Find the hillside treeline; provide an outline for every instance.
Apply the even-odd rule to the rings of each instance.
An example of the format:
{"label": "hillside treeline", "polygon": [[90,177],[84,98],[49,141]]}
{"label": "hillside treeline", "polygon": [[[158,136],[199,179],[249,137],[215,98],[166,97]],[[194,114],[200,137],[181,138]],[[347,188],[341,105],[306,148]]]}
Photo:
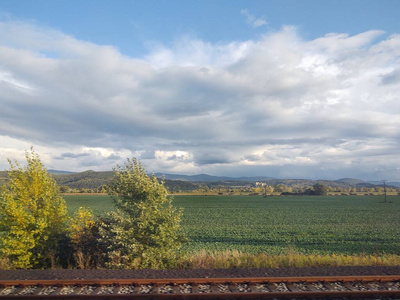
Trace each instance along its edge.
{"label": "hillside treeline", "polygon": [[[365,194],[381,194],[385,191],[382,184],[377,185],[355,179],[342,179],[333,181],[325,180],[291,179],[267,179],[261,182],[238,180],[230,179],[232,180],[199,181],[195,182],[186,180],[169,179],[164,177],[164,175],[157,174],[160,182],[163,181],[166,188],[170,193],[186,193],[209,194],[251,194],[268,195],[272,194],[277,195],[313,195],[314,187],[317,183],[327,187],[326,191],[329,193],[350,194],[360,193]],[[62,193],[107,193],[107,187],[116,174],[112,171],[104,171],[98,172],[89,170],[84,172],[74,173],[51,173],[51,175],[56,181]],[[7,180],[7,172],[4,171],[0,173],[0,185],[3,185]],[[394,186],[386,185],[387,192],[395,193],[399,192],[399,188]]]}
{"label": "hillside treeline", "polygon": [[[107,187],[116,174],[112,171],[97,172],[89,170],[84,172],[79,173],[61,174],[51,174],[61,188],[61,192],[82,192],[107,193]],[[185,181],[181,181],[169,180],[164,179],[164,184],[169,192],[192,191],[198,189],[200,185],[195,183]],[[159,179],[160,183],[163,179]]]}
{"label": "hillside treeline", "polygon": [[[304,195],[324,194],[328,193],[351,194],[357,193],[370,194],[383,193],[384,189],[382,185],[376,185],[355,179],[342,179],[333,181],[325,180],[291,179],[268,179],[262,182],[239,180],[233,180],[199,181],[195,182],[186,180],[173,180],[166,178],[166,176],[157,174],[160,182],[163,181],[165,186],[170,193],[186,193],[209,194],[251,194],[268,195],[272,194],[277,195],[281,194]],[[94,171],[86,171],[81,173],[59,174],[52,174],[63,193],[106,193],[108,184],[112,181],[115,173],[111,171],[96,172]],[[398,192],[398,188],[393,186],[387,186],[387,192]],[[324,189],[323,193],[319,191],[315,192],[315,187]]]}

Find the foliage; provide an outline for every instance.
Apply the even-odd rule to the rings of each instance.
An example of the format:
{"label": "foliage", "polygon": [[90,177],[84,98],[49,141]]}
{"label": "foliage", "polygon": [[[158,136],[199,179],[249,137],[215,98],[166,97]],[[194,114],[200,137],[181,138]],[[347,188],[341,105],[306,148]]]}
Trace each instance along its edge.
{"label": "foliage", "polygon": [[97,172],[89,170],[84,172],[67,174],[52,174],[52,175],[60,186],[67,186],[71,189],[101,189],[101,185],[109,184],[115,174],[111,171]]}
{"label": "foliage", "polygon": [[31,153],[26,152],[27,165],[23,168],[16,162],[9,161],[11,169],[8,174],[9,179],[6,186],[3,190],[0,197],[0,254],[8,258],[13,266],[19,268],[43,268],[53,266],[60,262],[61,250],[59,246],[65,242],[68,217],[65,200],[58,193],[58,188],[54,179],[49,176],[38,156],[32,149]]}
{"label": "foliage", "polygon": [[5,171],[0,171],[0,187],[4,185],[7,181],[8,180],[7,176],[7,172]]}
{"label": "foliage", "polygon": [[75,263],[77,264],[79,268],[84,269],[94,268],[100,266],[102,261],[103,253],[101,246],[98,240],[100,239],[99,230],[99,223],[96,221],[92,212],[89,208],[84,207],[80,207],[75,213],[75,217],[71,223],[70,232],[72,247],[73,245]]}
{"label": "foliage", "polygon": [[92,212],[89,208],[83,207],[79,207],[78,211],[76,212],[75,213],[75,218],[74,218],[72,223],[71,224],[71,238],[73,242],[75,242],[81,240],[85,232],[90,230],[95,224],[95,222],[94,217]]}
{"label": "foliage", "polygon": [[67,186],[60,186],[59,189],[60,193],[68,193],[70,190],[71,189]]}
{"label": "foliage", "polygon": [[[84,172],[67,174],[51,174],[62,188],[63,193],[76,191],[80,191],[85,189],[99,192],[103,193],[107,193],[107,187],[113,179],[116,174],[112,171],[108,171],[98,172],[89,170]],[[176,180],[164,180],[165,187],[171,192],[184,191],[192,191],[197,189],[201,186],[196,183],[186,181]],[[2,181],[1,171],[0,174],[0,186]]]}
{"label": "foliage", "polygon": [[319,195],[324,196],[328,194],[328,187],[326,185],[319,183],[317,183],[313,185],[313,187],[315,195]]}
{"label": "foliage", "polygon": [[172,199],[167,197],[167,191],[164,186],[155,176],[149,177],[140,162],[135,159],[128,159],[124,166],[115,168],[116,177],[109,188],[109,192],[113,199],[117,212],[113,214],[110,222],[103,227],[104,240],[111,240],[115,242],[110,246],[110,266],[121,268],[140,267],[157,268],[165,268],[171,266],[175,261],[176,253],[184,239],[180,232],[180,222],[183,211],[175,209],[172,205]]}
{"label": "foliage", "polygon": [[[215,181],[204,181],[208,176],[200,175],[196,177],[197,182],[180,180],[181,175],[172,180],[168,178],[163,179],[164,185],[170,193],[182,193],[204,194],[204,189],[207,189],[207,194],[250,194],[252,193],[265,194],[265,188],[254,188],[255,180],[224,180],[223,176],[222,178],[215,177]],[[291,194],[314,194],[312,187],[315,183],[326,185],[332,191],[343,193],[350,193],[350,189],[354,189],[358,192],[383,192],[383,188],[360,180],[352,179],[342,179],[334,181],[320,180],[316,181],[303,179],[269,179],[264,182],[271,187],[267,187],[267,195],[271,195],[276,188],[275,194],[283,193],[288,195]],[[56,180],[62,190],[61,193],[107,193],[107,186],[112,180],[115,174],[112,171],[98,172],[88,170],[80,173],[53,173],[51,174]],[[6,175],[0,171],[0,184],[6,181]],[[397,187],[386,185],[388,191],[397,192]],[[162,178],[163,174],[159,174]]]}
{"label": "foliage", "polygon": [[274,191],[274,187],[270,186],[267,186],[265,189],[266,196],[267,195],[272,195]]}

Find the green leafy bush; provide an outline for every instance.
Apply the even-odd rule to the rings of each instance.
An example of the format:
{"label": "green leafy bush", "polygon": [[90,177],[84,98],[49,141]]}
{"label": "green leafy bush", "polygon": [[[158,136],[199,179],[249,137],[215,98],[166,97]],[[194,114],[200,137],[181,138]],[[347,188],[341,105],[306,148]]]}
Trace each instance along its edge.
{"label": "green leafy bush", "polygon": [[167,197],[167,191],[162,183],[154,176],[148,176],[141,163],[134,159],[128,160],[123,167],[118,166],[115,170],[116,176],[108,190],[115,204],[116,211],[110,215],[108,220],[101,229],[103,242],[112,241],[109,245],[108,260],[108,266],[115,268],[167,268],[173,266],[176,262],[176,252],[180,247],[185,238],[180,232],[180,223],[183,211],[173,208],[172,199]]}

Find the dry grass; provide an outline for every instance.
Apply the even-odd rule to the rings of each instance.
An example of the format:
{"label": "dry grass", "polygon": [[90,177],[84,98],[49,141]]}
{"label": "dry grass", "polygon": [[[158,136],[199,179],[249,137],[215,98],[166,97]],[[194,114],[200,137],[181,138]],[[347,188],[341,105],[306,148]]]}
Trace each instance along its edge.
{"label": "dry grass", "polygon": [[180,259],[178,263],[178,268],[204,268],[208,269],[217,268],[269,268],[292,267],[312,267],[335,266],[389,266],[400,265],[400,255],[388,254],[366,255],[346,255],[342,254],[336,255],[301,254],[293,251],[283,254],[270,255],[264,254],[254,254],[242,253],[238,251],[230,251],[209,253],[205,251],[200,252],[185,256]]}
{"label": "dry grass", "polygon": [[[346,255],[342,254],[336,255],[301,254],[291,250],[288,253],[271,255],[263,254],[253,254],[238,252],[240,251],[208,252],[203,250],[199,252],[185,255],[180,257],[175,267],[179,269],[218,269],[241,268],[271,268],[294,267],[315,267],[338,266],[400,266],[400,255],[390,254],[362,255]],[[77,260],[80,269],[95,269],[100,267],[98,266],[88,265],[86,259]],[[5,270],[12,269],[12,266],[7,258],[0,258],[0,270]],[[138,264],[134,269],[141,269]]]}
{"label": "dry grass", "polygon": [[0,257],[0,270],[7,270],[12,269],[12,266],[8,258],[2,257]]}

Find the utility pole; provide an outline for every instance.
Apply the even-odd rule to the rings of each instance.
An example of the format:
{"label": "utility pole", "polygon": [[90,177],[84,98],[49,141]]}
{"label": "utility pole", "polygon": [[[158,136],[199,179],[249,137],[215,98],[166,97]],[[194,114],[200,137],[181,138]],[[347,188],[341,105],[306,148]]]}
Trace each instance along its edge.
{"label": "utility pole", "polygon": [[380,180],[383,182],[384,186],[384,203],[386,203],[387,197],[386,199],[387,195],[386,192],[387,192],[386,188],[386,184],[387,180]]}

